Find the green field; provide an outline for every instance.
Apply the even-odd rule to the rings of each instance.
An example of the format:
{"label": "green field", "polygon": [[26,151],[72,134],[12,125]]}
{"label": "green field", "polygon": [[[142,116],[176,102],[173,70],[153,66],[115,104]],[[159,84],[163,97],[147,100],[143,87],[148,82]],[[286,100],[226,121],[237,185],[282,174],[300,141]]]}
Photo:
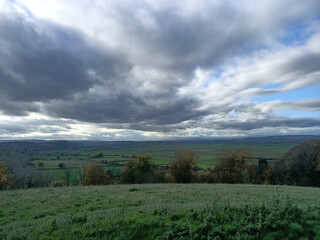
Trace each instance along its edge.
{"label": "green field", "polygon": [[[152,155],[152,161],[158,165],[166,165],[172,158],[176,152],[180,152],[188,150],[194,150],[198,157],[198,165],[202,168],[213,168],[218,162],[217,155],[223,150],[237,150],[241,149],[250,152],[254,157],[275,158],[279,158],[295,145],[294,143],[280,143],[258,144],[211,144],[207,143],[179,142],[134,142],[132,143],[116,145],[106,148],[90,148],[90,147],[68,150],[52,150],[40,151],[32,157],[35,159],[33,163],[43,162],[44,166],[44,170],[48,170],[53,175],[55,180],[63,179],[63,169],[58,168],[58,163],[64,163],[67,168],[73,168],[71,183],[76,185],[79,181],[79,169],[89,162],[94,160],[102,161],[115,162],[121,166],[105,166],[106,169],[111,171],[115,175],[119,175],[121,171],[121,167],[133,156],[144,154],[148,154]],[[99,158],[93,157],[96,153],[103,152],[103,157]]]}
{"label": "green field", "polygon": [[0,195],[0,239],[148,239],[320,239],[320,189],[316,188],[287,186],[251,185],[205,184],[151,184],[149,185],[116,185],[102,186],[51,188],[22,190],[2,191]]}

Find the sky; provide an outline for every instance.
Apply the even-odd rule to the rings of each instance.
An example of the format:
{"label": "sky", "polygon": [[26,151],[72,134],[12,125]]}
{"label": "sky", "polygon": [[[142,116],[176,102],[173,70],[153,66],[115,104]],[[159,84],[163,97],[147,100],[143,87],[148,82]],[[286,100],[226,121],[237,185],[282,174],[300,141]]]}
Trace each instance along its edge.
{"label": "sky", "polygon": [[93,140],[156,140],[194,138],[214,138],[283,135],[320,135],[320,0],[295,1],[291,0],[238,0],[156,0],[89,0],[0,0],[0,139]]}

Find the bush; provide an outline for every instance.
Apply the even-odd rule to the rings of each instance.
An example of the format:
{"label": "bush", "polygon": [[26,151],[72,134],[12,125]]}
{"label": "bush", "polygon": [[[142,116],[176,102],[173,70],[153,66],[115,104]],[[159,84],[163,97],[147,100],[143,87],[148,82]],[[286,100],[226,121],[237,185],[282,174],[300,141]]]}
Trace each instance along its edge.
{"label": "bush", "polygon": [[62,187],[67,186],[67,185],[66,181],[62,180],[57,180],[55,181],[54,181],[51,183],[52,187]]}

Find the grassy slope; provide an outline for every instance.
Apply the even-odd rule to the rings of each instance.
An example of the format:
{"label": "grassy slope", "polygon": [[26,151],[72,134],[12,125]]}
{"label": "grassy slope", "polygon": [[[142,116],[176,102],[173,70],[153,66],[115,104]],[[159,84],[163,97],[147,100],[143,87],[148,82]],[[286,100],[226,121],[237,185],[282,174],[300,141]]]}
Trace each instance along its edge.
{"label": "grassy slope", "polygon": [[168,184],[150,185],[122,185],[37,189],[6,191],[0,192],[0,239],[102,239],[150,239],[152,235],[161,239],[201,239],[200,236],[219,236],[223,239],[227,236],[231,239],[257,239],[263,236],[267,239],[278,238],[298,239],[300,237],[320,239],[320,189],[303,187],[243,185],[205,184],[192,184],[186,185]]}

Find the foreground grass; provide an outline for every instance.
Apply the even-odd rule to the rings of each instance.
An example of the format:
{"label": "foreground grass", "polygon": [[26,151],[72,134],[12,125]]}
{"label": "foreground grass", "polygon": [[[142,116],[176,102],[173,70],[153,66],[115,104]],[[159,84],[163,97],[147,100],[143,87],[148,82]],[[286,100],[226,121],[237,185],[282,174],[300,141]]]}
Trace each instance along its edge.
{"label": "foreground grass", "polygon": [[0,192],[0,239],[148,239],[312,239],[320,239],[320,189],[303,187],[243,185],[205,184],[191,184],[187,185],[169,184],[152,184],[148,185],[121,185],[38,189],[7,191]]}

